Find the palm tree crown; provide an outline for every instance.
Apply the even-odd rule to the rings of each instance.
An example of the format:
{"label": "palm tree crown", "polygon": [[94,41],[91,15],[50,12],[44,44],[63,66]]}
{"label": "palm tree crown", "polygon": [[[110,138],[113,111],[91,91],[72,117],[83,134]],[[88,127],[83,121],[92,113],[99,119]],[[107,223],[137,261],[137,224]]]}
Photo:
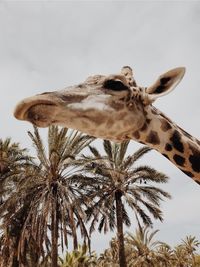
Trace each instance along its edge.
{"label": "palm tree crown", "polygon": [[1,201],[2,203],[4,196],[8,197],[9,193],[11,190],[15,190],[15,182],[17,181],[21,174],[22,170],[30,163],[31,159],[32,158],[28,156],[27,150],[25,149],[20,148],[20,147],[19,143],[12,143],[10,138],[6,138],[5,140],[0,139],[0,195]]}
{"label": "palm tree crown", "polygon": [[7,210],[15,198],[15,205],[16,209],[13,215],[8,213],[11,217],[16,217],[21,209],[26,210],[21,228],[20,237],[18,248],[18,257],[19,261],[28,266],[27,260],[25,256],[28,249],[28,245],[31,245],[35,254],[35,265],[36,267],[41,258],[51,254],[52,262],[52,266],[57,267],[59,239],[62,251],[68,244],[68,235],[72,235],[74,242],[74,248],[78,247],[77,234],[77,222],[82,235],[89,240],[86,228],[84,223],[85,213],[80,204],[80,200],[82,193],[79,187],[73,182],[73,178],[77,179],[77,167],[72,165],[79,152],[84,148],[93,140],[93,138],[74,131],[69,131],[65,128],[60,129],[57,127],[50,127],[48,134],[48,153],[45,149],[39,133],[36,127],[34,127],[34,133],[29,132],[32,141],[37,153],[37,160],[32,163],[26,170],[19,183],[16,192],[12,194],[12,198],[8,199],[7,204]]}
{"label": "palm tree crown", "polygon": [[[95,147],[89,146],[92,156],[84,156],[81,163],[83,167],[83,172],[89,173],[93,180],[90,184],[90,196],[93,201],[91,207],[87,210],[88,220],[91,220],[90,233],[94,230],[97,223],[99,231],[103,229],[105,233],[109,229],[113,230],[117,226],[119,242],[121,242],[121,246],[120,250],[123,254],[123,224],[130,226],[131,222],[126,208],[129,207],[134,211],[136,215],[140,217],[146,225],[152,225],[152,221],[149,215],[153,215],[155,219],[163,220],[160,205],[161,200],[171,197],[168,193],[152,184],[159,183],[165,183],[168,181],[168,177],[162,173],[150,167],[146,166],[135,167],[135,162],[139,159],[146,153],[150,151],[150,149],[146,147],[142,147],[132,155],[126,156],[127,149],[129,142],[124,142],[120,144],[116,144],[109,141],[104,140],[104,147],[105,155],[101,154]],[[124,266],[124,262],[119,266]]]}
{"label": "palm tree crown", "polygon": [[115,227],[115,214],[116,210],[114,204],[116,193],[120,193],[123,199],[123,217],[124,223],[128,226],[130,226],[130,220],[125,207],[126,204],[142,219],[145,225],[152,225],[152,221],[147,212],[148,212],[156,219],[163,220],[159,202],[165,198],[170,198],[170,194],[153,185],[155,183],[165,183],[168,181],[168,177],[164,174],[146,165],[137,167],[134,167],[136,161],[140,159],[143,155],[151,150],[149,147],[142,147],[132,155],[125,156],[129,142],[125,142],[121,144],[115,144],[108,141],[104,141],[104,149],[107,155],[102,155],[96,148],[89,146],[92,156],[83,156],[81,163],[83,167],[83,171],[90,174],[93,179],[90,184],[91,191],[90,192],[94,200],[93,205],[88,211],[88,218],[93,217],[93,218],[90,230],[94,231],[94,226],[97,222],[97,219],[100,215],[99,231],[103,229],[106,233],[109,227],[112,231]]}
{"label": "palm tree crown", "polygon": [[18,213],[16,217],[10,215],[15,213],[17,209],[16,205],[15,198],[13,197],[17,190],[17,186],[19,182],[24,175],[28,166],[32,165],[32,158],[28,154],[26,149],[21,149],[19,143],[12,143],[10,137],[4,140],[0,140],[0,200],[1,204],[0,208],[1,226],[0,249],[1,249],[0,260],[0,266],[17,266],[17,250],[21,225],[21,216],[24,212],[24,208],[18,209]]}

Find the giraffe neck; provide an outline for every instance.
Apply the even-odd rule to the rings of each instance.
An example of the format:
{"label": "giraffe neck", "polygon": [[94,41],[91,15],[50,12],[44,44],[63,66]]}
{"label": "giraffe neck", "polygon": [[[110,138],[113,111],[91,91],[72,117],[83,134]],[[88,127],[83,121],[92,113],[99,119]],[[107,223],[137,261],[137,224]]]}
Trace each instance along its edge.
{"label": "giraffe neck", "polygon": [[176,166],[183,172],[194,180],[200,185],[200,141],[193,137],[182,129],[168,118],[162,113],[153,106],[147,106],[144,111],[147,117],[146,121],[143,126],[139,131],[134,132],[133,136],[136,140],[145,144],[155,149],[167,158]]}

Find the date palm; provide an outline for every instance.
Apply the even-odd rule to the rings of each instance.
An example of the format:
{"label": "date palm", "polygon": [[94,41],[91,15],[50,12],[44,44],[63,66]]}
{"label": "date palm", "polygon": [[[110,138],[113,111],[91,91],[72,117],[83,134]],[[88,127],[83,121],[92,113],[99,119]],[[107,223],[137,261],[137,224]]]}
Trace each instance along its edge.
{"label": "date palm", "polygon": [[[130,267],[165,267],[174,266],[172,261],[173,257],[173,252],[167,244],[159,241],[155,240],[155,236],[157,232],[150,229],[151,228],[139,226],[137,230],[136,230],[134,234],[128,233],[125,237],[125,251],[127,266]],[[118,250],[119,244],[116,238],[113,238],[110,243],[110,247],[103,252],[98,259],[98,267],[113,266],[119,267],[118,260]]]}
{"label": "date palm", "polygon": [[[62,251],[68,246],[68,236],[72,235],[75,250],[78,246],[77,239],[77,223],[85,241],[89,237],[84,223],[85,213],[81,206],[85,205],[83,200],[80,202],[83,192],[80,185],[82,177],[79,178],[76,166],[73,166],[77,155],[94,139],[90,137],[74,131],[69,131],[65,128],[60,129],[57,127],[50,127],[48,134],[48,151],[44,148],[44,144],[36,127],[34,127],[34,132],[29,134],[36,150],[37,157],[33,164],[26,169],[26,175],[19,181],[17,190],[7,202],[7,206],[12,205],[12,199],[15,199],[15,205],[18,211],[26,206],[27,213],[24,217],[18,248],[18,260],[28,267],[26,255],[27,245],[32,243],[37,253],[35,257],[35,267],[39,264],[41,259],[51,255],[52,266],[57,267],[59,241]],[[16,218],[17,211],[13,214],[8,214]],[[75,176],[76,184],[72,181]],[[9,221],[8,216],[7,217],[7,224]]]}
{"label": "date palm", "polygon": [[195,259],[194,266],[192,267],[196,267],[200,266],[200,255],[196,254],[198,255],[195,255]]}
{"label": "date palm", "polygon": [[[15,199],[11,197],[14,195],[17,189],[17,184],[25,172],[27,167],[32,164],[31,157],[29,157],[26,149],[22,149],[18,143],[11,142],[10,137],[4,140],[0,139],[0,199],[1,203],[0,210],[1,224],[0,247],[0,266],[18,266],[17,255],[17,251],[20,234],[19,236],[21,226],[19,222],[21,221],[21,214],[25,212],[25,210],[21,209],[18,214],[15,220],[7,214],[15,213],[16,209],[15,203]],[[12,199],[12,204],[8,206],[7,201],[8,199]],[[9,220],[9,224],[5,222]]]}
{"label": "date palm", "polygon": [[95,252],[93,252],[89,254],[88,251],[88,247],[85,245],[81,246],[79,245],[77,250],[71,252],[67,252],[64,259],[60,259],[61,263],[61,267],[93,267],[97,266],[97,257]]}
{"label": "date palm", "polygon": [[174,261],[174,266],[179,267],[184,267],[195,266],[196,262],[195,253],[197,250],[200,244],[198,240],[194,237],[190,236],[187,236],[182,242],[181,244],[175,247],[173,255]]}
{"label": "date palm", "polygon": [[[104,250],[104,252],[100,254],[100,255],[97,262],[98,263],[97,266],[100,267],[110,267],[108,266],[117,267],[119,266],[119,243],[116,237],[114,237],[110,242],[110,247]],[[132,247],[126,244],[126,239],[125,241],[125,254],[126,258],[127,266],[129,266],[129,261],[131,261],[133,257],[134,251]]]}
{"label": "date palm", "polygon": [[26,149],[21,149],[19,143],[12,142],[14,143],[12,143],[10,138],[6,138],[5,140],[0,139],[0,198],[2,203],[4,197],[8,195],[11,190],[13,190],[14,184],[23,169],[30,163],[31,159],[28,155]]}
{"label": "date palm", "polygon": [[191,255],[192,260],[194,261],[195,255],[195,253],[200,245],[200,242],[193,236],[194,237],[190,236],[186,236],[186,237],[183,241],[182,239],[182,244],[186,252],[190,255]]}
{"label": "date palm", "polygon": [[191,266],[191,260],[189,264],[189,260],[188,255],[186,252],[183,246],[181,245],[177,245],[179,246],[176,246],[173,252],[173,263],[175,267],[186,267]]}
{"label": "date palm", "polygon": [[158,247],[156,257],[157,255],[158,262],[156,267],[164,267],[173,266],[174,260],[173,250],[168,244],[164,243],[162,244]]}
{"label": "date palm", "polygon": [[[165,243],[155,240],[154,241],[155,236],[158,231],[159,230],[151,231],[150,230],[148,226],[145,227],[140,227],[136,230],[135,234],[128,233],[126,239],[126,244],[130,246],[132,248],[133,254],[132,260],[129,261],[129,266],[138,267],[155,267],[160,266],[159,263],[165,264],[167,260],[166,261],[166,256],[164,259],[164,254],[161,254],[161,246],[163,249],[169,247]],[[160,249],[160,253],[158,252]],[[168,252],[169,254],[169,250],[167,250]]]}
{"label": "date palm", "polygon": [[97,223],[99,222],[98,228],[101,232],[103,228],[105,233],[109,230],[113,230],[117,227],[117,233],[119,245],[119,259],[120,267],[126,266],[124,246],[124,241],[123,226],[125,225],[130,226],[131,224],[129,216],[127,211],[127,207],[131,208],[143,221],[147,225],[152,225],[151,215],[156,219],[163,220],[160,204],[161,200],[171,197],[168,193],[154,185],[157,183],[165,183],[168,181],[168,177],[164,174],[148,166],[143,166],[135,167],[135,162],[139,159],[146,153],[150,151],[150,149],[146,147],[142,147],[132,155],[126,156],[126,154],[129,142],[124,142],[120,144],[116,144],[105,140],[103,144],[104,148],[104,155],[94,147],[90,146],[91,156],[84,156],[81,163],[83,167],[83,171],[93,177],[93,183],[90,184],[90,197],[93,201],[93,203],[87,211],[89,221],[91,218],[90,234],[94,230]]}

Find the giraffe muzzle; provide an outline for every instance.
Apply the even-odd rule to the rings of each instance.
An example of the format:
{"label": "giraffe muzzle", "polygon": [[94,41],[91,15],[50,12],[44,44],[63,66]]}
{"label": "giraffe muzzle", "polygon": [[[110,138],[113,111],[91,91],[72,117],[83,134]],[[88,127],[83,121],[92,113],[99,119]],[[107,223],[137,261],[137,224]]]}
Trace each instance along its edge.
{"label": "giraffe muzzle", "polygon": [[58,112],[58,105],[54,104],[56,103],[50,100],[51,99],[46,99],[46,95],[44,97],[40,95],[40,96],[31,97],[23,100],[17,105],[14,111],[14,115],[16,119],[28,121],[35,125],[39,127],[48,127],[52,122],[53,124],[56,120],[55,119],[56,115]]}

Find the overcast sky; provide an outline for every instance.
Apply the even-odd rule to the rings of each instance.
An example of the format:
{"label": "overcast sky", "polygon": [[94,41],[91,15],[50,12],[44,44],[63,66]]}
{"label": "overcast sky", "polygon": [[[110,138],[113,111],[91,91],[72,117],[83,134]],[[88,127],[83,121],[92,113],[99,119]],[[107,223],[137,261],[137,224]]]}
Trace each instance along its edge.
{"label": "overcast sky", "polygon": [[[81,82],[88,76],[92,74],[107,74],[119,72],[122,66],[129,65],[134,69],[135,77],[139,85],[147,86],[154,82],[158,75],[174,67],[185,66],[187,71],[183,80],[171,94],[157,101],[155,105],[165,113],[180,126],[199,139],[200,127],[199,119],[200,111],[200,73],[200,2],[158,2],[154,1],[132,2],[128,1],[114,2],[65,2],[61,1],[13,2],[0,1],[0,89],[1,95],[0,106],[1,138],[12,137],[12,141],[17,141],[31,150],[31,143],[26,132],[32,128],[29,123],[18,121],[13,117],[13,110],[17,102],[23,98],[42,92],[58,89]],[[155,228],[161,229],[157,237],[174,245],[187,235],[191,234],[200,239],[199,227],[200,223],[200,187],[180,171],[166,159],[156,152],[151,152],[143,161],[166,173],[170,178],[170,182],[164,188],[172,194],[173,199],[163,203],[164,223],[155,223]],[[110,235],[105,236],[98,236],[93,244],[93,248],[100,251],[107,247]],[[133,141],[130,147],[130,153],[139,147]],[[42,130],[42,134],[46,136],[47,130]],[[135,225],[128,230],[133,230]]]}

